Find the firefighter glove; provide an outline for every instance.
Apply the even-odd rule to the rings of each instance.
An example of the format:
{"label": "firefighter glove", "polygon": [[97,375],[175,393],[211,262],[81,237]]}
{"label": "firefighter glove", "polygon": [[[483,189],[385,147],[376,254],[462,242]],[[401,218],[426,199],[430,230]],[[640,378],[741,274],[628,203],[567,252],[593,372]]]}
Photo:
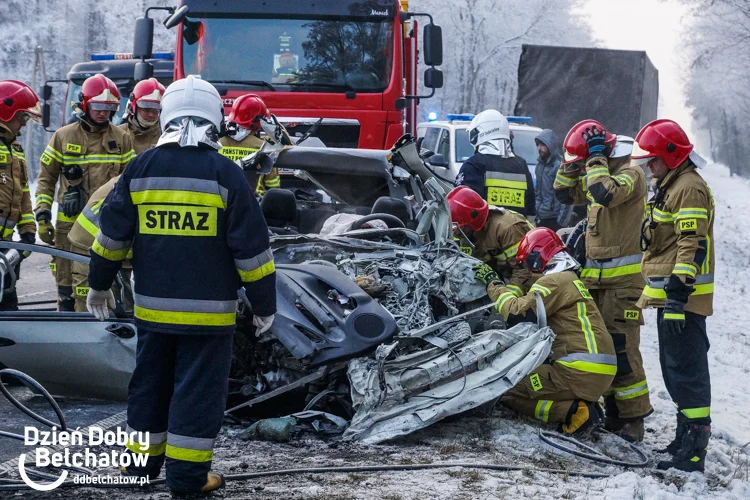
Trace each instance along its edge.
{"label": "firefighter glove", "polygon": [[693,291],[693,287],[687,285],[676,275],[672,274],[667,284],[664,288],[667,296],[667,299],[663,314],[663,327],[668,334],[672,335],[676,335],[680,334],[685,324],[684,306],[688,301],[690,295]]}
{"label": "firefighter glove", "polygon": [[602,130],[595,126],[590,129],[588,127],[585,132],[582,134],[587,143],[588,147],[589,157],[600,156],[604,156],[604,152],[606,148],[605,138],[606,136],[606,131]]}
{"label": "firefighter glove", "polygon": [[474,265],[475,277],[478,281],[480,281],[483,285],[487,286],[493,282],[497,282],[501,281],[499,276],[495,270],[485,263]]}
{"label": "firefighter glove", "polygon": [[38,224],[38,228],[40,239],[45,243],[53,246],[55,233],[54,227],[51,223],[51,210],[43,210],[37,213],[36,217]]}
{"label": "firefighter glove", "polygon": [[253,324],[256,328],[255,336],[258,337],[265,332],[270,329],[274,320],[275,315],[265,316],[259,316],[255,315],[253,318]]}
{"label": "firefighter glove", "polygon": [[116,304],[113,293],[109,290],[101,291],[91,288],[87,296],[86,302],[87,310],[100,321],[104,321],[108,319],[109,315],[109,309],[114,309]]}
{"label": "firefighter glove", "polygon": [[83,171],[80,165],[75,164],[70,166],[63,168],[62,172],[65,178],[70,181],[81,179],[83,175]]}
{"label": "firefighter glove", "polygon": [[74,217],[81,213],[86,204],[87,198],[86,194],[81,185],[80,184],[75,186],[70,186],[63,196],[61,207],[63,214],[67,217]]}

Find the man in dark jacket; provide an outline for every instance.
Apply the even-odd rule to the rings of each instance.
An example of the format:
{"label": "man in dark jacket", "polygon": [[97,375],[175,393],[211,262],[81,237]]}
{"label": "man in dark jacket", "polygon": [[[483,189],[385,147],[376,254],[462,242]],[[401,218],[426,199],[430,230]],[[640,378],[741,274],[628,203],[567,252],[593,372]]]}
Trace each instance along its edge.
{"label": "man in dark jacket", "polygon": [[253,310],[257,336],[270,328],[276,311],[275,270],[265,220],[250,186],[240,168],[219,153],[218,133],[223,116],[221,96],[212,85],[191,75],[170,85],[163,96],[160,120],[164,131],[156,147],[138,155],[125,171],[103,203],[99,216],[100,228],[91,250],[87,307],[99,320],[105,320],[114,301],[110,288],[116,273],[132,247],[132,266],[136,278],[134,298],[138,339],[135,369],[129,386],[127,430],[151,434],[145,451],[140,443],[129,442],[126,446],[134,454],[148,454],[145,466],[129,466],[121,471],[127,475],[157,477],[166,457],[166,485],[175,492],[208,492],[224,485],[223,476],[210,471],[214,442],[221,427],[227,398],[238,289],[243,286]]}
{"label": "man in dark jacket", "polygon": [[561,219],[565,217],[567,207],[560,202],[555,195],[554,184],[558,169],[561,163],[560,145],[557,137],[551,129],[544,129],[535,139],[539,155],[535,171],[536,179],[535,195],[536,207],[536,227],[546,227],[556,231],[561,228]]}
{"label": "man in dark jacket", "polygon": [[531,218],[536,214],[535,197],[532,177],[525,160],[513,154],[510,143],[510,132],[507,120],[499,111],[490,109],[479,113],[472,121],[469,127],[469,139],[477,152],[462,164],[455,182],[456,186],[466,185],[478,193],[492,206],[509,209]]}

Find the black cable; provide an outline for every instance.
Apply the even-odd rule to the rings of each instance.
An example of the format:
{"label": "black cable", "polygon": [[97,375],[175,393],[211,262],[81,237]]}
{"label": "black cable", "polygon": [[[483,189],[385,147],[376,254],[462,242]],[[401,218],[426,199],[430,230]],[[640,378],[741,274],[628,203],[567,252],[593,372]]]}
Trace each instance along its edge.
{"label": "black cable", "polygon": [[[545,443],[558,449],[574,455],[594,461],[609,464],[630,467],[645,467],[649,464],[649,459],[647,455],[633,444],[623,439],[627,446],[639,456],[641,460],[640,462],[630,462],[622,460],[613,459],[605,455],[594,448],[585,444],[570,436],[566,435],[539,429],[539,438]],[[560,444],[555,439],[569,442],[581,449],[588,450],[586,452]],[[602,429],[599,431],[608,433],[617,436],[613,433]]]}
{"label": "black cable", "polygon": [[[55,400],[43,386],[34,379],[22,372],[12,369],[4,369],[0,371],[0,390],[3,394],[14,406],[33,419],[49,427],[57,427],[58,424],[46,419],[29,409],[12,396],[2,381],[2,375],[9,375],[21,380],[34,387],[48,402],[54,411],[58,419],[61,430],[67,431],[67,424],[61,409]],[[24,436],[4,431],[0,431],[0,436],[10,437],[15,439],[24,440]]]}

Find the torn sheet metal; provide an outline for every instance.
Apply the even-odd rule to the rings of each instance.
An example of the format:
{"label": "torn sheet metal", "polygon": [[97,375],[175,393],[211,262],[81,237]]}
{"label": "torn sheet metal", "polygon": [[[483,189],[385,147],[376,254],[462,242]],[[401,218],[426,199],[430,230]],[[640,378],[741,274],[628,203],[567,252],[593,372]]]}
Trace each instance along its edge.
{"label": "torn sheet metal", "polygon": [[523,323],[506,330],[489,330],[478,334],[450,350],[433,348],[405,355],[379,363],[377,359],[363,358],[351,361],[348,369],[352,398],[356,412],[350,426],[344,434],[344,439],[360,441],[367,444],[379,443],[430,426],[446,417],[478,407],[501,396],[546,359],[551,351],[554,334],[549,327],[540,328],[530,323]]}

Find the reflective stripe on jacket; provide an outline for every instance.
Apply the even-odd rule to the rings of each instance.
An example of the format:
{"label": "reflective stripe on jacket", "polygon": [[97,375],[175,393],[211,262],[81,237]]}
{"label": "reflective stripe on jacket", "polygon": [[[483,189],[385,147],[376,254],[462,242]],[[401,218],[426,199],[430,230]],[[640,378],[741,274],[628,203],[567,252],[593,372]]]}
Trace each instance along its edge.
{"label": "reflective stripe on jacket", "polygon": [[[228,158],[233,161],[239,160],[259,150],[263,143],[263,139],[251,134],[241,141],[237,141],[228,136],[223,137],[219,140],[223,147],[219,152]],[[280,187],[280,177],[277,169],[274,167],[270,173],[265,175],[258,172],[251,172],[245,171],[245,176],[257,195],[261,195],[268,189]]]}

